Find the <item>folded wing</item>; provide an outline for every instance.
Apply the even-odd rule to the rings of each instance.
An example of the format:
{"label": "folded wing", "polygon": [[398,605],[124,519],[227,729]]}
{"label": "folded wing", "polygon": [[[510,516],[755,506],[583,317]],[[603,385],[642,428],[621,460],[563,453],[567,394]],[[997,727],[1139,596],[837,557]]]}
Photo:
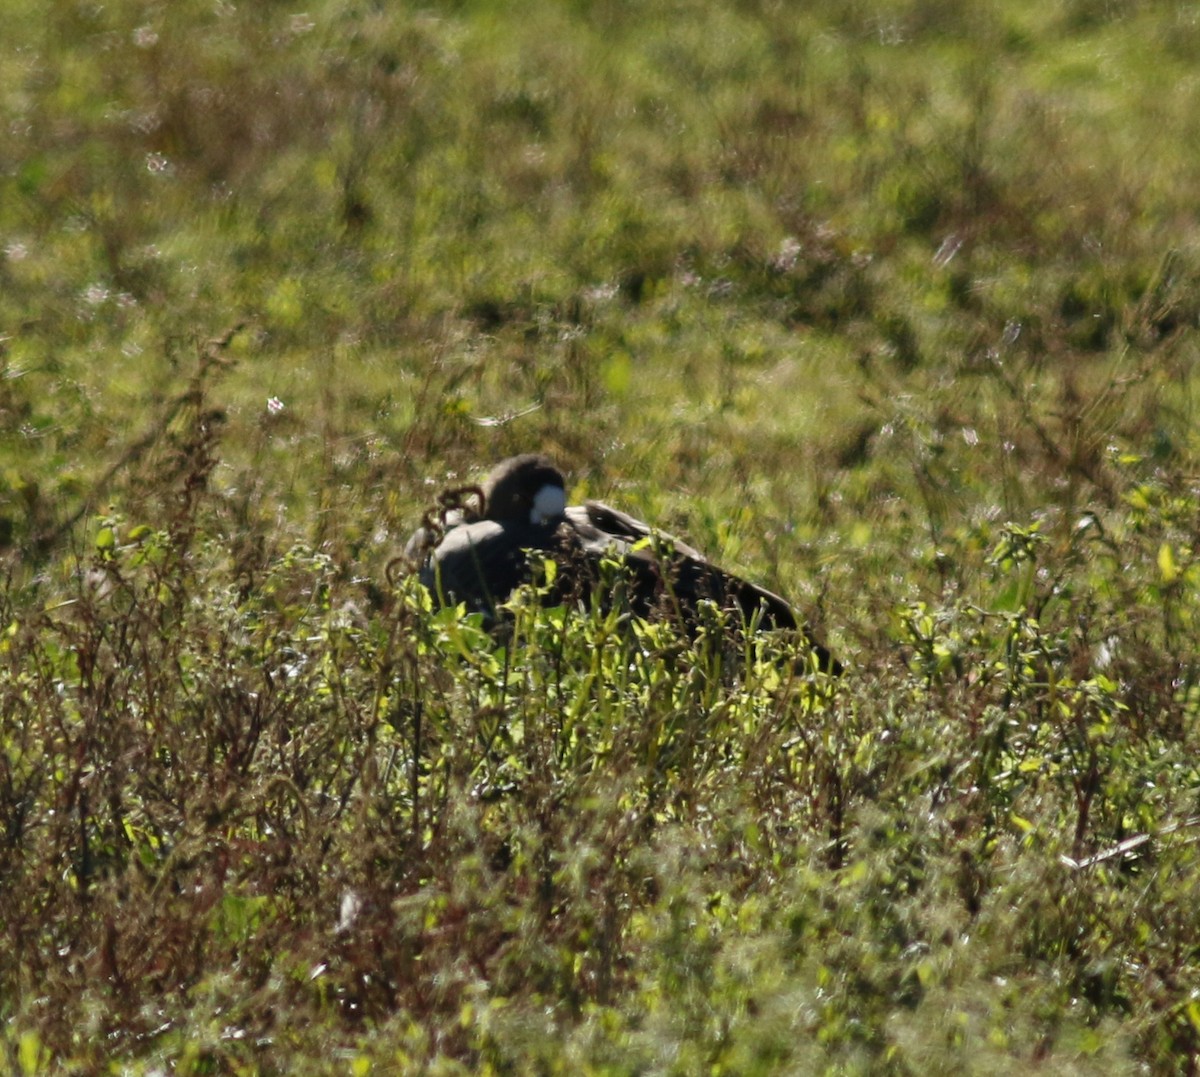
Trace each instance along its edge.
{"label": "folded wing", "polygon": [[683,542],[601,502],[588,501],[567,509],[568,520],[579,535],[584,549],[598,555],[606,552],[615,553],[630,563],[640,577],[656,576],[660,591],[679,605],[685,614],[690,613],[700,600],[710,600],[722,607],[740,611],[747,623],[757,616],[761,628],[798,630],[799,623],[792,608],[781,596],[712,565],[700,552]]}

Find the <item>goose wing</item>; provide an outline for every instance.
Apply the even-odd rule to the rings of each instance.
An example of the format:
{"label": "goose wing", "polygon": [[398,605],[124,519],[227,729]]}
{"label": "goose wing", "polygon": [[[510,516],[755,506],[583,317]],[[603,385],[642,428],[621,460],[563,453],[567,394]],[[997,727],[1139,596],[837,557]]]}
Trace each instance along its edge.
{"label": "goose wing", "polygon": [[656,537],[673,548],[680,555],[704,561],[701,553],[677,538],[605,503],[589,499],[580,506],[569,506],[566,511],[568,519],[585,542],[605,542],[630,546],[648,538]]}
{"label": "goose wing", "polygon": [[[712,565],[699,551],[678,539],[602,502],[587,501],[581,506],[571,506],[566,509],[568,521],[577,533],[583,549],[593,556],[615,553],[631,564],[639,580],[657,579],[660,591],[665,586],[686,613],[702,600],[711,600],[726,608],[737,608],[747,620],[760,613],[762,627],[797,630],[799,622],[791,606],[781,596]],[[663,564],[662,551],[670,551],[669,563]],[[657,542],[643,543],[647,539],[661,540],[661,547]]]}

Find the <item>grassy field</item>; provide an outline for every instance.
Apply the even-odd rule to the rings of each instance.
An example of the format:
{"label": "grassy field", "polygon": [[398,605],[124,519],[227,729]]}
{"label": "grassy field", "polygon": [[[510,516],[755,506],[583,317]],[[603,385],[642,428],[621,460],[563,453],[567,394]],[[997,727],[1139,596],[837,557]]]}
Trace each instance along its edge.
{"label": "grassy field", "polygon": [[[1200,1070],[1200,465],[1194,397],[1200,303],[1200,16],[1182,0],[691,2],[397,3],[8,0],[0,61],[0,1073],[147,1074],[1176,1074]],[[769,641],[723,659],[655,624],[624,631],[612,617],[519,601],[506,647],[386,568],[439,490],[530,449],[556,456],[576,496],[604,497],[790,597],[848,667],[840,680],[782,678]]]}

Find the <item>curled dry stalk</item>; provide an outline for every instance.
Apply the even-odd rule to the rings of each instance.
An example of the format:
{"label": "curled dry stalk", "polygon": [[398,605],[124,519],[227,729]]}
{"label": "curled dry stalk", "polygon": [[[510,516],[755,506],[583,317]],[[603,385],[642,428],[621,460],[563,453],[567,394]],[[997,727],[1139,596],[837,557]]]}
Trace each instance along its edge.
{"label": "curled dry stalk", "polygon": [[457,512],[462,519],[469,521],[480,518],[486,510],[486,497],[482,488],[474,484],[450,488],[439,493],[434,504],[423,514],[421,526],[407,545],[403,554],[390,560],[385,567],[385,576],[390,586],[395,587],[400,573],[415,570],[428,552],[438,545],[450,524],[450,517]]}

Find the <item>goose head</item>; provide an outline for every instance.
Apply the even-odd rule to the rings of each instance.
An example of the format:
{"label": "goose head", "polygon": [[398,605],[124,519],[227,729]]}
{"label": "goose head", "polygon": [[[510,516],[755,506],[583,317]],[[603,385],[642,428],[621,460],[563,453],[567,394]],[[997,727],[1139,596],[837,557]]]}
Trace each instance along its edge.
{"label": "goose head", "polygon": [[538,526],[545,526],[556,523],[564,517],[566,506],[565,482],[561,471],[546,457],[536,454],[526,454],[505,460],[492,471],[483,485],[485,499],[484,518],[498,522],[516,522]]}

